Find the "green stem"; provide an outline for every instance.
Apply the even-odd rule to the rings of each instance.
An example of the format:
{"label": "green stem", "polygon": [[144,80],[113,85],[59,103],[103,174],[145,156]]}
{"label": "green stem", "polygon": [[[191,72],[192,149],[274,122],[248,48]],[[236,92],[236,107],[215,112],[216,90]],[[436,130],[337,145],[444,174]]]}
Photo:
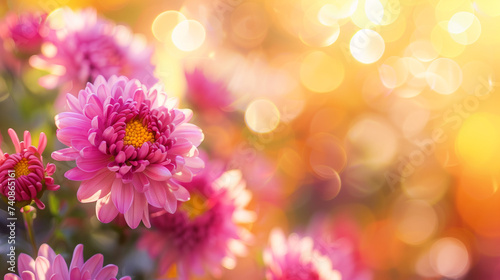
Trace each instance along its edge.
{"label": "green stem", "polygon": [[31,214],[29,212],[28,214],[29,208],[29,206],[25,206],[22,211],[25,224],[27,231],[28,238],[30,241],[32,248],[33,248],[34,256],[37,256],[38,254],[38,250],[36,245],[33,227],[33,219]]}

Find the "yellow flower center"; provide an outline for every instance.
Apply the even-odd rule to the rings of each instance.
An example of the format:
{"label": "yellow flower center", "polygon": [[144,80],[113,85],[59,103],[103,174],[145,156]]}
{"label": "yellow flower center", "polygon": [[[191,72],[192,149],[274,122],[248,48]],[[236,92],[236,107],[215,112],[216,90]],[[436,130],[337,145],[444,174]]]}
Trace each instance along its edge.
{"label": "yellow flower center", "polygon": [[190,219],[194,219],[203,214],[209,209],[206,199],[200,194],[196,193],[192,193],[191,196],[190,200],[187,201],[182,203],[180,207],[181,211],[185,211]]}
{"label": "yellow flower center", "polygon": [[15,176],[15,178],[18,178],[25,175],[28,175],[32,172],[28,169],[29,165],[28,160],[29,159],[23,158],[14,166]]}
{"label": "yellow flower center", "polygon": [[131,145],[137,148],[141,147],[145,142],[154,142],[154,136],[152,132],[148,130],[146,125],[145,125],[139,120],[133,120],[126,123],[125,131],[124,144],[127,145]]}

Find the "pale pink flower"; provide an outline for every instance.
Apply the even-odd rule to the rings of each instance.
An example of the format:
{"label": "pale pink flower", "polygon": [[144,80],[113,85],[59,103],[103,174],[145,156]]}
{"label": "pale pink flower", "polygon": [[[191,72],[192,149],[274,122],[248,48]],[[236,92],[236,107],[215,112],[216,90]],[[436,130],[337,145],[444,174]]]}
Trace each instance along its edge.
{"label": "pale pink flower", "polygon": [[124,214],[127,224],[132,228],[136,228],[141,221],[150,228],[148,205],[161,208],[173,214],[176,210],[178,200],[187,202],[190,193],[178,183],[191,181],[193,175],[203,169],[205,163],[198,156],[197,147],[203,139],[203,134],[197,126],[188,123],[192,116],[192,111],[188,109],[178,109],[178,101],[174,98],[168,98],[166,94],[159,86],[148,89],[137,80],[113,76],[107,81],[100,75],[93,84],[89,83],[85,89],[80,91],[77,97],[67,93],[68,111],[58,114],[55,118],[58,140],[70,147],[52,153],[54,159],[62,161],[76,161],[76,167],[65,173],[66,178],[77,181],[82,181],[76,196],[83,203],[96,202],[96,213],[99,220],[104,223],[109,223],[120,213]]}
{"label": "pale pink flower", "polygon": [[269,245],[264,252],[264,262],[266,266],[266,276],[268,280],[341,280],[340,273],[332,268],[332,264],[330,259],[315,248],[314,240],[310,237],[300,237],[296,234],[291,234],[287,240],[282,231],[278,229],[274,229],[270,234]]}
{"label": "pale pink flower", "polygon": [[0,149],[0,194],[10,201],[13,196],[17,207],[21,207],[30,204],[34,201],[41,210],[46,206],[39,200],[45,190],[55,190],[59,189],[59,185],[54,185],[54,180],[51,176],[55,172],[56,168],[54,164],[49,163],[44,167],[42,155],[47,143],[47,139],[44,133],[40,133],[38,149],[31,144],[31,134],[27,131],[24,132],[24,141],[20,142],[17,135],[13,129],[9,129],[8,132],[11,138],[15,148],[15,153],[11,154],[5,153]]}
{"label": "pale pink flower", "polygon": [[162,211],[152,214],[151,222],[154,230],[144,232],[139,242],[139,247],[145,249],[153,259],[158,260],[158,273],[163,274],[175,266],[179,279],[190,279],[190,274],[201,275],[208,271],[217,277],[222,274],[221,265],[229,269],[235,266],[237,256],[245,255],[247,249],[245,244],[251,241],[251,234],[241,224],[252,222],[255,218],[255,213],[244,209],[251,198],[251,193],[245,188],[245,184],[238,169],[221,173],[222,169],[218,169],[213,167],[200,176],[196,176],[192,183],[186,186],[191,193],[191,200],[181,203],[177,212],[173,214],[166,213]]}
{"label": "pale pink flower", "polygon": [[[62,255],[56,255],[52,248],[46,244],[42,244],[39,249],[37,258],[35,260],[31,257],[23,253],[18,256],[18,272],[20,276],[10,273],[4,275],[4,280],[40,280],[44,279],[59,280],[117,280],[116,276],[118,272],[118,266],[110,264],[103,267],[103,257],[100,253],[93,256],[85,262],[83,255],[83,244],[77,245],[74,250],[72,259],[69,268]],[[120,278],[120,280],[131,280],[130,276]]]}
{"label": "pale pink flower", "polygon": [[52,19],[48,18],[47,23],[51,28],[46,37],[46,46],[42,50],[42,55],[33,57],[31,61],[33,66],[49,70],[51,74],[40,79],[41,85],[50,89],[63,85],[68,91],[80,89],[88,82],[92,82],[100,75],[109,78],[113,75],[122,75],[139,80],[148,87],[152,86],[158,81],[153,75],[154,67],[151,63],[152,50],[143,38],[138,35],[134,35],[128,27],[115,24],[98,16],[95,10],[89,8],[75,12],[68,8],[64,8]]}

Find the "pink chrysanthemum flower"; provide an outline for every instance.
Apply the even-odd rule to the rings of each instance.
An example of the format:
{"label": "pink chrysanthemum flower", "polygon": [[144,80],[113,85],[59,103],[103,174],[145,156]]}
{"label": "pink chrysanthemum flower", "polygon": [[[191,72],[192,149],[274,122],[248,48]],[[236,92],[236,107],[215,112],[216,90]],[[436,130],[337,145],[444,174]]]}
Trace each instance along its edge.
{"label": "pink chrysanthemum flower", "polygon": [[185,74],[187,85],[187,96],[190,102],[195,105],[198,109],[205,110],[219,110],[224,109],[231,105],[233,99],[227,88],[227,85],[222,81],[209,78],[203,70],[199,68],[195,68],[194,70],[185,72]]}
{"label": "pink chrysanthemum flower", "polygon": [[[115,280],[118,273],[118,266],[110,264],[103,267],[103,257],[100,253],[93,256],[85,262],[84,261],[82,244],[77,245],[74,250],[72,259],[69,268],[62,255],[56,255],[52,248],[46,244],[42,244],[39,249],[37,258],[35,260],[26,254],[20,254],[18,260],[18,272],[20,276],[10,273],[5,275],[4,280],[39,280],[43,279],[64,280]],[[120,280],[131,280],[130,276],[120,278]]]}
{"label": "pink chrysanthemum flower", "polygon": [[33,12],[28,12],[19,15],[16,13],[12,13],[6,16],[0,27],[0,36],[4,40],[4,44],[8,49],[10,51],[21,56],[27,56],[39,53],[42,44],[44,40],[41,33],[46,18],[46,14]]}
{"label": "pink chrysanthemum flower", "polygon": [[204,166],[204,162],[198,156],[197,147],[203,139],[203,134],[197,126],[188,123],[192,116],[192,111],[188,109],[177,109],[178,101],[174,98],[170,98],[158,87],[148,89],[137,80],[113,76],[107,81],[101,76],[79,93],[77,97],[67,93],[68,112],[59,113],[55,118],[58,140],[70,147],[55,152],[51,155],[55,160],[66,161],[75,160],[77,166],[64,174],[69,180],[82,181],[77,193],[78,198],[82,203],[97,202],[96,213],[99,220],[104,223],[112,221],[119,212],[123,214],[128,225],[135,229],[141,221],[150,228],[148,205],[161,208],[171,213],[176,212],[177,200],[184,201],[189,200],[189,192],[178,182],[189,182]]}
{"label": "pink chrysanthemum flower", "polygon": [[61,21],[52,24],[50,19],[46,20],[50,29],[46,38],[47,47],[42,49],[43,55],[34,57],[30,62],[36,67],[48,69],[53,73],[40,79],[41,86],[51,89],[63,85],[68,85],[68,92],[71,85],[73,89],[78,90],[88,82],[92,82],[100,75],[109,78],[113,75],[122,75],[138,79],[149,87],[154,85],[158,81],[153,75],[154,67],[151,63],[152,49],[147,46],[145,39],[132,33],[128,27],[117,25],[107,20],[98,17],[96,11],[91,8],[75,12],[68,8],[64,8],[61,12],[54,17],[54,21]]}
{"label": "pink chrysanthemum flower", "polygon": [[[40,133],[38,149],[31,145],[31,134],[27,131],[24,132],[24,141],[20,142],[17,135],[13,129],[9,129],[8,132],[14,145],[16,153],[12,154],[3,153],[0,149],[0,194],[7,200],[11,201],[13,196],[17,207],[21,207],[30,204],[34,201],[41,210],[45,207],[40,198],[45,190],[55,190],[59,189],[59,185],[55,185],[53,180],[50,176],[54,174],[56,168],[54,164],[48,163],[44,168],[42,155],[47,143],[47,139],[44,133]],[[14,191],[11,190],[14,186]]]}
{"label": "pink chrysanthemum flower", "polygon": [[282,231],[275,228],[270,235],[269,242],[269,246],[264,252],[264,261],[266,265],[266,276],[268,280],[341,280],[340,273],[332,268],[332,264],[329,258],[314,248],[314,242],[312,238],[308,237],[300,237],[295,234],[290,235],[287,240]]}
{"label": "pink chrysanthemum flower", "polygon": [[147,250],[151,257],[158,260],[158,273],[163,274],[169,271],[176,271],[180,279],[189,279],[190,274],[202,275],[207,270],[217,277],[222,273],[221,264],[225,267],[230,269],[235,266],[236,256],[244,255],[247,249],[245,244],[251,241],[251,234],[240,224],[252,222],[255,218],[255,213],[244,209],[251,198],[251,193],[245,188],[245,184],[238,170],[227,171],[222,174],[213,167],[199,175],[187,187],[191,194],[191,200],[179,204],[179,211],[173,214],[166,213],[162,211],[152,214],[151,222],[155,230],[145,232],[139,241],[139,247]]}

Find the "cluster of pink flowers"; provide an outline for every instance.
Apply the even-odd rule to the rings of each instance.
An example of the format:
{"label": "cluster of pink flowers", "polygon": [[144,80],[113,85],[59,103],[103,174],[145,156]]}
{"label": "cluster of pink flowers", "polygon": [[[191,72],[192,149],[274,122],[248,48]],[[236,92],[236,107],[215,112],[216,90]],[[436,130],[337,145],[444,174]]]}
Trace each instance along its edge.
{"label": "cluster of pink flowers", "polygon": [[[50,70],[50,74],[40,79],[40,84],[48,89],[57,88],[65,91],[65,109],[55,116],[56,137],[65,147],[52,153],[53,160],[74,162],[75,166],[63,174],[68,180],[81,182],[75,197],[82,203],[95,203],[95,215],[101,223],[109,223],[122,215],[129,228],[136,229],[142,222],[146,228],[138,242],[138,247],[145,250],[158,263],[157,271],[160,276],[174,267],[180,279],[189,279],[192,274],[201,275],[208,271],[218,278],[222,273],[222,267],[234,268],[238,256],[244,256],[254,237],[244,225],[254,222],[257,213],[247,209],[252,196],[239,169],[228,170],[223,163],[200,156],[198,149],[204,138],[203,130],[190,122],[193,115],[190,109],[179,109],[179,101],[169,96],[153,75],[154,67],[151,63],[152,49],[139,37],[126,28],[101,18],[91,9],[76,11],[64,7],[60,12],[60,22],[55,23],[41,14],[29,14],[19,17],[8,17],[0,30],[1,40],[11,42],[16,52],[31,55],[30,65]],[[8,129],[16,152],[11,154],[0,152],[0,195],[7,199],[14,198],[17,207],[21,207],[35,203],[41,210],[45,207],[40,198],[45,190],[55,191],[59,188],[52,177],[56,169],[54,164],[44,165],[42,155],[47,144],[47,137],[41,132],[38,148],[31,144],[31,134],[26,130],[23,142],[19,140],[14,130]],[[337,280],[349,273],[336,268],[338,255],[351,256],[342,250],[333,256],[317,247],[312,238],[292,234],[287,240],[281,231],[275,230],[270,234],[269,245],[263,255],[268,280],[294,279],[315,280]],[[4,280],[60,279],[65,280],[117,280],[118,267],[114,265],[103,266],[103,255],[96,254],[85,262],[83,256],[83,245],[76,246],[69,268],[62,255],[58,255],[46,244],[42,244],[35,259],[21,253],[18,260],[18,276],[12,273],[5,275]],[[203,112],[223,110],[233,102],[224,83],[210,79],[199,69],[186,73],[189,101]],[[264,186],[262,191],[272,195],[275,191]],[[254,170],[265,164],[260,160],[256,160]],[[10,187],[9,182],[15,182],[15,191]],[[132,279],[124,276],[121,280]]]}

